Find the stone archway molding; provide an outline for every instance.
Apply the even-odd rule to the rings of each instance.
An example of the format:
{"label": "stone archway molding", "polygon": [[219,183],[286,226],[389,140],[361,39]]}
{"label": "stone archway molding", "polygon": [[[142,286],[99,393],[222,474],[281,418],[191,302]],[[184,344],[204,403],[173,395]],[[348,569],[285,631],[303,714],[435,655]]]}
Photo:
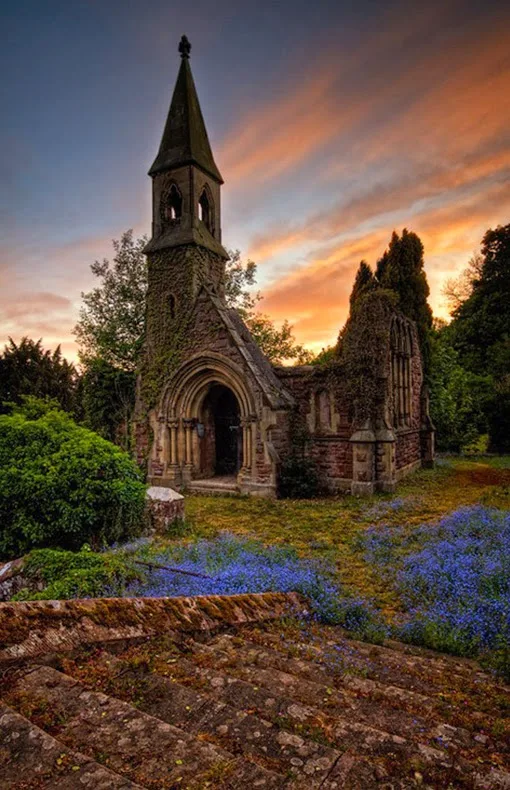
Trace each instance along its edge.
{"label": "stone archway molding", "polygon": [[209,385],[213,383],[219,383],[231,389],[239,403],[241,418],[248,419],[256,412],[255,402],[252,394],[246,386],[243,371],[238,365],[220,354],[212,352],[205,354],[198,354],[193,356],[178,369],[163,394],[160,409],[160,419],[171,421],[179,418],[186,419],[198,418],[201,405],[206,395]]}

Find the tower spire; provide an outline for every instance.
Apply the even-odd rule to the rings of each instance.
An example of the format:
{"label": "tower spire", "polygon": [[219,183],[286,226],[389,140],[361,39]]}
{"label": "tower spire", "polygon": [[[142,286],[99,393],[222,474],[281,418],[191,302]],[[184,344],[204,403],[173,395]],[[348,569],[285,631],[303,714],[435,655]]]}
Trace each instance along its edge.
{"label": "tower spire", "polygon": [[149,175],[153,176],[158,173],[191,164],[196,165],[222,185],[223,180],[214,160],[199,102],[189,62],[191,45],[187,37],[183,34],[178,49],[181,56],[181,64],[157,157],[149,171]]}

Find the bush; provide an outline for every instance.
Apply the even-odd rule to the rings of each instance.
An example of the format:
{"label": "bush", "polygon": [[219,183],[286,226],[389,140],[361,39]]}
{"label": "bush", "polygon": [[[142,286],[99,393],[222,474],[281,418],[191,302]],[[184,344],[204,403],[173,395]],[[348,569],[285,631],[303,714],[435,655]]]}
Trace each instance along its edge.
{"label": "bush", "polygon": [[315,462],[311,459],[295,455],[291,455],[286,460],[282,462],[280,469],[278,490],[280,497],[291,499],[303,499],[316,497],[320,494],[321,490],[319,474]]}
{"label": "bush", "polygon": [[37,547],[56,547],[77,550],[86,542],[96,547],[136,535],[141,531],[145,492],[137,467],[127,454],[114,445],[75,423],[69,416],[44,404],[36,411],[32,402],[11,414],[0,416],[0,558],[17,556]]}
{"label": "bush", "polygon": [[142,578],[142,574],[132,568],[124,558],[114,554],[100,554],[83,549],[79,552],[61,551],[49,549],[38,549],[30,552],[25,559],[23,572],[27,585],[14,596],[12,600],[51,600],[108,596],[114,597],[122,595],[128,583]]}

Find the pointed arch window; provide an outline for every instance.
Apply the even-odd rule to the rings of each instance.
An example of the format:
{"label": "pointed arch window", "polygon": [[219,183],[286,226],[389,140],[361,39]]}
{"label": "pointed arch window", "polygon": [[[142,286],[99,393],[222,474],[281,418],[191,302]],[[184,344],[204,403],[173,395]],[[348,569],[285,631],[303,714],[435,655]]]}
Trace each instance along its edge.
{"label": "pointed arch window", "polygon": [[164,211],[164,219],[168,222],[179,221],[182,215],[183,199],[180,191],[176,185],[172,184],[166,196],[163,207]]}
{"label": "pointed arch window", "polygon": [[198,203],[198,217],[206,226],[208,230],[212,233],[214,232],[213,225],[213,205],[211,196],[207,187],[204,187],[201,193]]}
{"label": "pointed arch window", "polygon": [[170,294],[168,298],[168,302],[169,314],[171,319],[175,319],[176,315],[176,299],[174,295],[175,294]]}
{"label": "pointed arch window", "polygon": [[411,329],[408,323],[401,319],[397,319],[393,322],[391,334],[391,367],[392,377],[394,428],[405,428],[411,426],[412,408],[412,352],[413,346]]}

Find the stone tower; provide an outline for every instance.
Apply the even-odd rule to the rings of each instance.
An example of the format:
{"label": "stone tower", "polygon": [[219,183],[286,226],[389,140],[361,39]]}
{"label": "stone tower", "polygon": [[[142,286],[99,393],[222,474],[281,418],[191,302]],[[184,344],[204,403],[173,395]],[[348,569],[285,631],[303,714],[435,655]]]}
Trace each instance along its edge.
{"label": "stone tower", "polygon": [[202,277],[220,295],[224,289],[224,265],[228,256],[221,244],[221,216],[220,191],[223,180],[213,158],[189,63],[191,45],[184,35],[180,44],[181,64],[158,153],[149,173],[152,179],[152,237],[144,251],[148,255],[149,285],[147,324],[147,350],[150,355],[156,353],[163,340],[167,351],[178,337],[179,320],[188,313]]}

